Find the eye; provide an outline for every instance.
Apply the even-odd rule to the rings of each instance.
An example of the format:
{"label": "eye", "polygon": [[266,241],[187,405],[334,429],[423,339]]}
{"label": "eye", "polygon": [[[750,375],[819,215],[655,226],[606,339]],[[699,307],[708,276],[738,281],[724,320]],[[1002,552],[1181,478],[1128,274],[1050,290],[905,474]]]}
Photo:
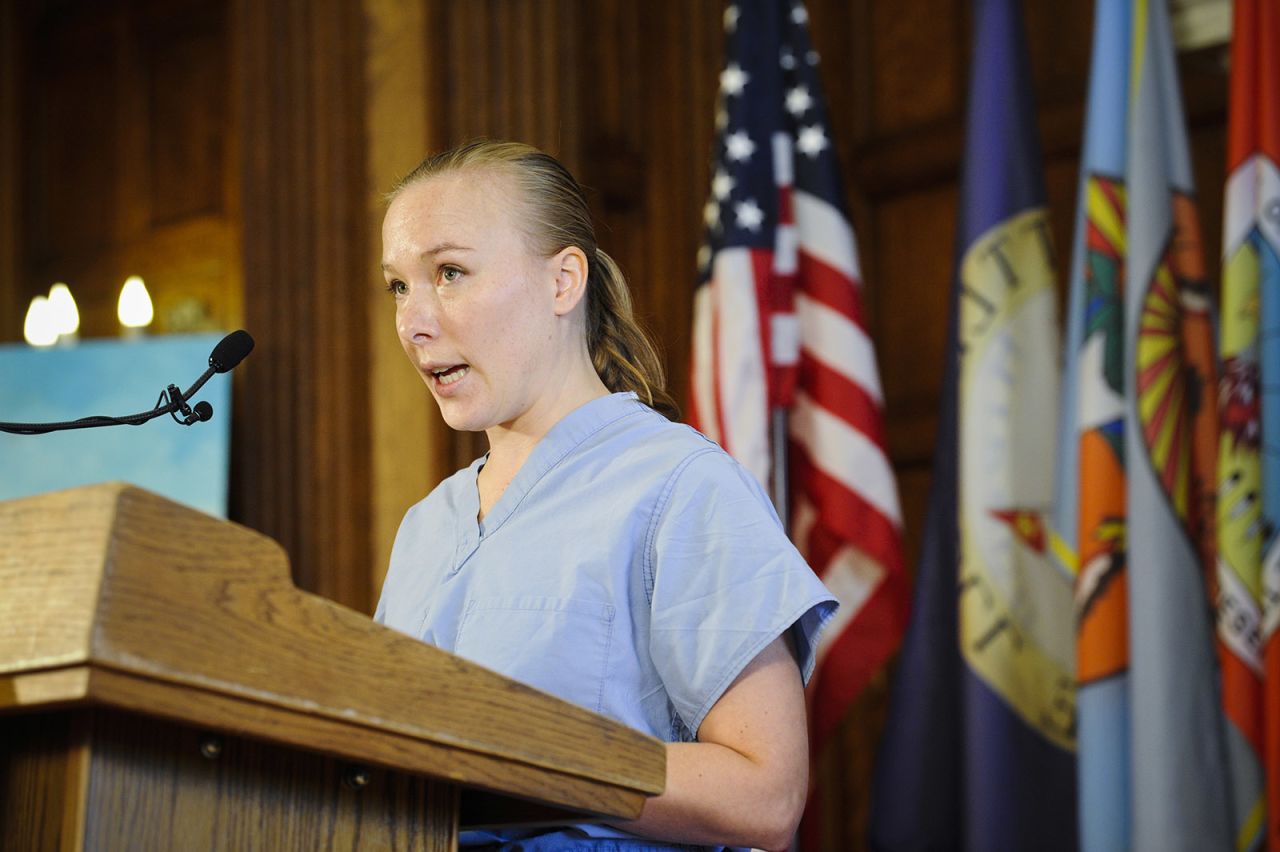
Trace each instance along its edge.
{"label": "eye", "polygon": [[408,285],[400,280],[396,279],[387,283],[386,290],[390,293],[396,296],[402,296],[407,294],[408,290]]}
{"label": "eye", "polygon": [[447,265],[440,268],[440,277],[443,282],[448,283],[452,283],[460,279],[463,273],[461,269],[455,266]]}

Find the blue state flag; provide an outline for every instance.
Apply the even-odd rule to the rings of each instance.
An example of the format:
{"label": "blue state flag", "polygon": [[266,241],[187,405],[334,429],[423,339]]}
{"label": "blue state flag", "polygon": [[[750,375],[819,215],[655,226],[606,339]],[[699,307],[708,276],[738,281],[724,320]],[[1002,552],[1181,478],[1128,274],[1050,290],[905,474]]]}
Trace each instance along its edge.
{"label": "blue state flag", "polygon": [[1058,361],[1053,260],[1024,32],[1019,6],[1014,0],[979,0],[975,6],[975,28],[948,354],[934,481],[912,616],[893,689],[891,712],[877,765],[869,841],[876,850],[949,849],[1076,849],[1073,576],[1054,554],[1054,457],[1058,395]]}

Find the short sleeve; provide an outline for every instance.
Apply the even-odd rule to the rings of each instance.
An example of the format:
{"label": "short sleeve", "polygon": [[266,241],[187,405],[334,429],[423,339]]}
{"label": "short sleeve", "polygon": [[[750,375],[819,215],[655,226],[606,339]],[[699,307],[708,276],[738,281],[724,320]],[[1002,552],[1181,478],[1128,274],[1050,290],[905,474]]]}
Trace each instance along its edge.
{"label": "short sleeve", "polygon": [[646,580],[651,589],[650,654],[677,713],[689,731],[696,733],[706,714],[743,669],[773,640],[790,628],[805,683],[813,672],[818,634],[835,611],[837,603],[789,541],[765,493],[745,469],[716,447],[687,458],[668,480],[652,521]]}

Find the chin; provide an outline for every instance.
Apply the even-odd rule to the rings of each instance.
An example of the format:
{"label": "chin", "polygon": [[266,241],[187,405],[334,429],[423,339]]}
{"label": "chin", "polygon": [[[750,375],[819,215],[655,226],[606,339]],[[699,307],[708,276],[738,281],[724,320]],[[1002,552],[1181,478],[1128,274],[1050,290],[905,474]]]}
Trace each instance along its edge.
{"label": "chin", "polygon": [[448,427],[458,432],[483,432],[491,425],[483,415],[469,406],[451,400],[443,401],[436,397],[436,402],[442,417]]}

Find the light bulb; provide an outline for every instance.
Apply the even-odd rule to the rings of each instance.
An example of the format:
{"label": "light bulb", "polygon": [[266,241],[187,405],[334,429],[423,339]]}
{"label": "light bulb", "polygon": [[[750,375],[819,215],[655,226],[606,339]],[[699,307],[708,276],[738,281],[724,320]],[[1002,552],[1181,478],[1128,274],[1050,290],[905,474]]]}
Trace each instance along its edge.
{"label": "light bulb", "polygon": [[117,314],[120,323],[128,329],[138,329],[150,325],[154,316],[153,305],[142,278],[135,275],[127,278],[122,288],[118,302]]}
{"label": "light bulb", "polygon": [[60,282],[51,287],[48,298],[48,304],[55,321],[58,333],[65,337],[72,337],[77,334],[80,323],[77,305],[67,285]]}
{"label": "light bulb", "polygon": [[46,296],[35,296],[31,302],[24,323],[24,338],[29,345],[40,347],[52,346],[58,340],[58,331],[56,318]]}

